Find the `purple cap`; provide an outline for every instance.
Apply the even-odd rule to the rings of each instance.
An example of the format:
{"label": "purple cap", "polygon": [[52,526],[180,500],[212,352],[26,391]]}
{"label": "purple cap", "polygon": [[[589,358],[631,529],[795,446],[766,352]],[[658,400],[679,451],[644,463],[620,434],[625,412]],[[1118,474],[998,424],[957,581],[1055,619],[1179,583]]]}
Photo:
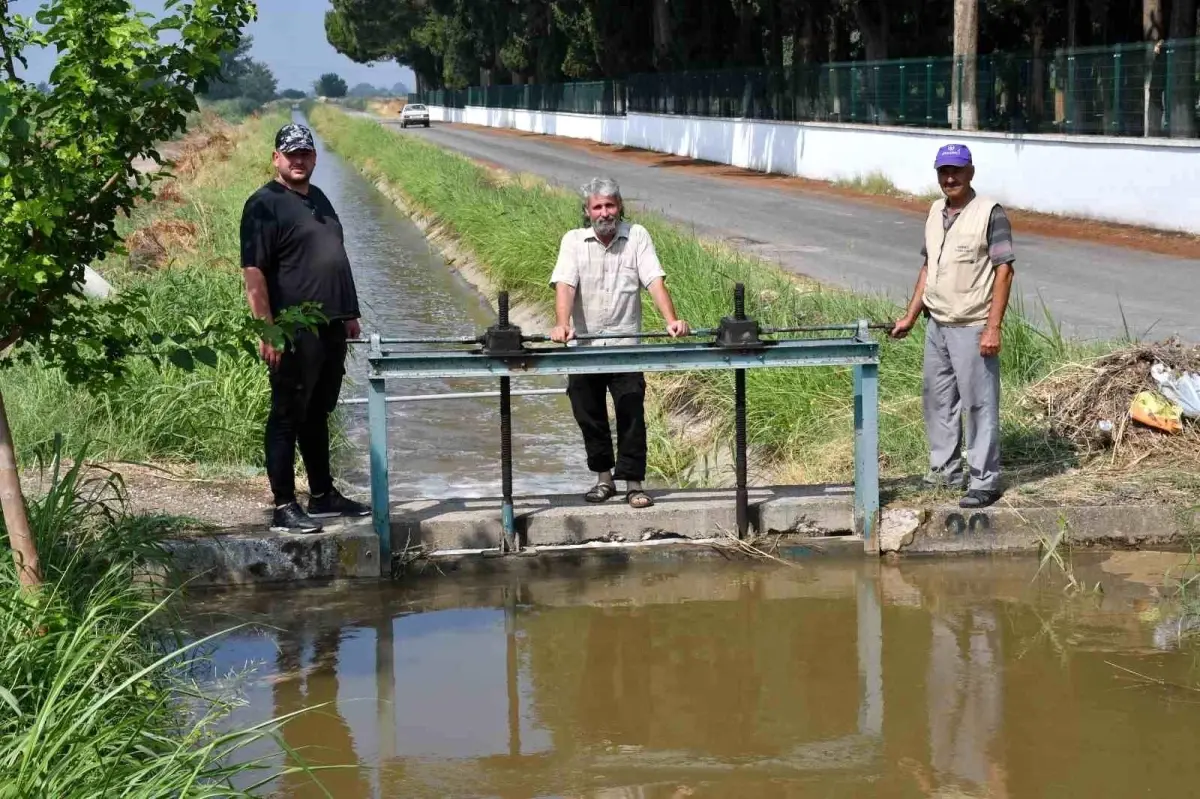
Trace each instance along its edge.
{"label": "purple cap", "polygon": [[947,144],[940,148],[937,153],[934,165],[935,169],[944,166],[967,166],[972,164],[972,157],[970,151],[965,145],[959,144]]}

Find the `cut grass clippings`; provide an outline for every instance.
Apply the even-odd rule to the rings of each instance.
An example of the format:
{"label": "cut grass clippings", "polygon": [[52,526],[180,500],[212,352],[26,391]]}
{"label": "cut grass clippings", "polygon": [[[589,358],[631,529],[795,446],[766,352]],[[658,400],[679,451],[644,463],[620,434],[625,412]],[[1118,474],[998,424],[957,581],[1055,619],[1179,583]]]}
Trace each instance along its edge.
{"label": "cut grass clippings", "polygon": [[[552,314],[553,293],[547,282],[563,232],[582,223],[578,198],[535,179],[498,179],[495,171],[414,137],[387,130],[372,120],[352,117],[329,107],[314,106],[310,117],[328,145],[370,177],[400,191],[415,211],[432,218],[470,252],[496,288],[506,288],[518,299]],[[627,209],[632,221],[645,225],[654,239],[678,312],[695,327],[711,327],[731,312],[734,283],[746,284],[747,313],[769,327],[850,322],[862,318],[888,322],[902,311],[889,300],[834,289],[797,279],[762,261],[701,240],[685,230],[641,209]],[[800,483],[848,481],[853,475],[852,376],[849,368],[752,369],[748,374],[748,435],[763,478]],[[1106,349],[1065,340],[1052,324],[1046,331],[1027,323],[1019,308],[1012,308],[1004,326],[1001,371],[1005,389],[1002,414],[1004,466],[1028,477],[1079,465],[1074,449],[1019,402],[1028,386],[1063,364],[1086,361]],[[679,484],[693,480],[716,443],[733,441],[733,375],[728,372],[695,372],[682,376],[649,375],[651,407],[651,470]],[[921,412],[922,324],[907,340],[881,342],[881,462],[884,476],[910,476],[925,471],[927,454]],[[704,430],[703,438],[678,435],[670,419],[686,418],[688,430]],[[648,297],[644,300],[647,328],[661,327],[661,320]]]}
{"label": "cut grass clippings", "polygon": [[[235,356],[221,355],[215,367],[185,371],[172,366],[160,369],[144,358],[129,358],[126,381],[99,394],[68,384],[60,371],[35,363],[0,370],[0,388],[4,392],[22,462],[27,465],[62,432],[72,447],[90,441],[92,455],[106,461],[150,461],[201,464],[222,468],[261,464],[262,429],[270,400],[266,371],[258,359],[242,351]],[[184,319],[233,321],[247,313],[240,272],[239,235],[240,215],[246,198],[272,176],[269,156],[273,132],[289,118],[285,112],[274,112],[233,127],[210,113],[184,138],[175,162],[175,178],[158,183],[156,201],[139,206],[130,218],[119,220],[129,255],[114,254],[94,266],[118,290],[135,286],[147,292],[149,330],[167,335],[179,331]]]}

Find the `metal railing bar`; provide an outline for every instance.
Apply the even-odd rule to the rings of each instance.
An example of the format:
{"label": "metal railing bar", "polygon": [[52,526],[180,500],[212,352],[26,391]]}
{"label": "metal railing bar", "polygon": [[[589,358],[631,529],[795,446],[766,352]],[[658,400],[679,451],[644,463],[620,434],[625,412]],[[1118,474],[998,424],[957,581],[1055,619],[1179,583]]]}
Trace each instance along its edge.
{"label": "metal railing bar", "polygon": [[[483,398],[495,398],[501,396],[501,391],[481,391],[479,392],[469,392],[389,396],[384,399],[388,403],[395,403]],[[560,395],[565,393],[565,387],[549,389],[538,389],[514,390],[510,391],[510,396],[537,396]],[[365,405],[370,401],[366,398],[347,398],[339,400],[339,405]]]}

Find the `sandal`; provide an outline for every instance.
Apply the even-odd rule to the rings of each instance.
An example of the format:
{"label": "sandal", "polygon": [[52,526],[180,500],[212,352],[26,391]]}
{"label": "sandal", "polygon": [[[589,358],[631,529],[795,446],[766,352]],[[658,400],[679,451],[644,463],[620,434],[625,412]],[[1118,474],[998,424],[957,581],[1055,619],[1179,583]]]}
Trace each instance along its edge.
{"label": "sandal", "polygon": [[583,496],[587,502],[594,503],[600,503],[605,501],[615,495],[616,489],[611,483],[599,482]]}
{"label": "sandal", "polygon": [[964,497],[958,502],[960,507],[966,509],[984,508],[993,505],[1001,496],[1001,492],[997,491],[977,489],[973,489],[968,491]]}
{"label": "sandal", "polygon": [[641,509],[651,507],[654,503],[651,497],[644,491],[640,489],[628,491],[626,495],[626,500],[630,507]]}

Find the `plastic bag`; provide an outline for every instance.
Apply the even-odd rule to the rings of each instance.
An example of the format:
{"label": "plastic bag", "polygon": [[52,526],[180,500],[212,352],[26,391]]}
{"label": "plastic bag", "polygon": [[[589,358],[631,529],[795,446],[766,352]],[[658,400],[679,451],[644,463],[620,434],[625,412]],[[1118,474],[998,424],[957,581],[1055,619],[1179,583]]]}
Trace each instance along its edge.
{"label": "plastic bag", "polygon": [[1148,426],[1170,433],[1179,433],[1182,429],[1181,417],[1182,411],[1181,406],[1167,400],[1154,392],[1144,391],[1135,396],[1130,407],[1130,416],[1136,421]]}
{"label": "plastic bag", "polygon": [[1158,385],[1163,396],[1181,407],[1183,415],[1192,418],[1200,417],[1200,376],[1194,373],[1187,373],[1177,376],[1163,364],[1157,362],[1152,366],[1151,374]]}

